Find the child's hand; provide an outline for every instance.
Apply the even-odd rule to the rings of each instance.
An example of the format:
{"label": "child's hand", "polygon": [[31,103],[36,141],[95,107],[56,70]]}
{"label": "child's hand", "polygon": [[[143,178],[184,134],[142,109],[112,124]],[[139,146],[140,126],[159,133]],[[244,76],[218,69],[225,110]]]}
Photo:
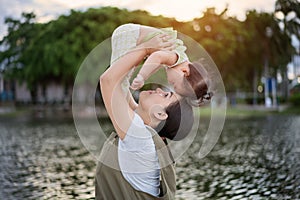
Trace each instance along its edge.
{"label": "child's hand", "polygon": [[138,74],[134,79],[130,87],[131,89],[136,90],[140,89],[144,84],[144,79],[142,75]]}
{"label": "child's hand", "polygon": [[174,40],[168,35],[164,33],[162,33],[155,36],[149,40],[140,44],[139,47],[141,48],[145,48],[147,53],[147,55],[149,55],[154,52],[160,50],[168,50],[170,51],[175,49],[176,47],[176,41]]}

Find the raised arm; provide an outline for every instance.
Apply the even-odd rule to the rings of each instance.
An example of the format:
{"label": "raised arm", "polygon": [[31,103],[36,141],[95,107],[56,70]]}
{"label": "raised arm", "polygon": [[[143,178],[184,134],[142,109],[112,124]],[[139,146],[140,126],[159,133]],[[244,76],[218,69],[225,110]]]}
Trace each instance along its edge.
{"label": "raised arm", "polygon": [[131,108],[125,94],[122,90],[121,85],[122,80],[131,69],[142,61],[146,55],[150,54],[155,51],[159,49],[166,49],[170,47],[173,43],[161,41],[163,40],[159,39],[164,36],[163,34],[156,37],[147,42],[141,44],[134,49],[123,56],[116,61],[101,75],[100,80],[100,86],[103,99],[105,106],[110,118],[117,133],[121,139],[125,139],[124,138],[132,120],[134,112]]}
{"label": "raised arm", "polygon": [[140,89],[144,84],[145,79],[146,80],[152,75],[159,69],[164,66],[170,66],[176,63],[178,57],[176,53],[172,51],[156,51],[149,56],[141,68],[137,76],[133,81],[130,87],[134,90]]}
{"label": "raised arm", "polygon": [[147,53],[145,49],[138,49],[140,50],[135,50],[128,53],[115,62],[101,75],[100,80],[100,86],[103,99],[105,106],[110,118],[117,133],[121,139],[125,139],[124,138],[133,118],[133,111],[130,107],[127,98],[126,100],[126,95],[122,90],[121,86],[121,82],[126,74],[131,68],[139,63],[144,57]]}

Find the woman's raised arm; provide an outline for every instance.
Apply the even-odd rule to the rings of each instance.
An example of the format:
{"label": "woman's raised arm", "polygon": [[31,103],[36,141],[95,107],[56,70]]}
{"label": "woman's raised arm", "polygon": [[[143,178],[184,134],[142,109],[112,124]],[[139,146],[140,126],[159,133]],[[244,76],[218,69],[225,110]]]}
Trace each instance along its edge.
{"label": "woman's raised arm", "polygon": [[161,34],[156,36],[150,40],[139,45],[137,47],[126,54],[113,63],[100,77],[100,87],[104,103],[107,111],[115,129],[120,138],[124,140],[124,138],[133,118],[134,112],[130,107],[126,94],[122,91],[121,84],[122,80],[133,67],[137,65],[143,60],[145,56],[150,54],[155,51],[160,50],[168,50],[173,47],[173,43],[162,39],[168,35],[165,34]]}
{"label": "woman's raised arm", "polygon": [[133,110],[129,106],[126,96],[121,87],[121,82],[130,69],[140,63],[147,54],[146,50],[142,48],[131,51],[119,59],[115,62],[101,75],[100,80],[100,86],[103,99],[105,106],[110,118],[117,133],[120,138],[124,140],[124,138],[133,118]]}

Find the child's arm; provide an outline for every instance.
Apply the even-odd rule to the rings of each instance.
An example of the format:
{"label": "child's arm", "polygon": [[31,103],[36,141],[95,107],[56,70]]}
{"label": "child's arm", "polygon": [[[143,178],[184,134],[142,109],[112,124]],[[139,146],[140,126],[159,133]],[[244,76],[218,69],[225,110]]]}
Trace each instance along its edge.
{"label": "child's arm", "polygon": [[171,51],[156,51],[149,56],[141,68],[137,76],[133,81],[131,85],[132,90],[136,90],[140,88],[144,85],[144,81],[146,80],[159,69],[165,65],[170,66],[176,63],[178,56],[175,52]]}

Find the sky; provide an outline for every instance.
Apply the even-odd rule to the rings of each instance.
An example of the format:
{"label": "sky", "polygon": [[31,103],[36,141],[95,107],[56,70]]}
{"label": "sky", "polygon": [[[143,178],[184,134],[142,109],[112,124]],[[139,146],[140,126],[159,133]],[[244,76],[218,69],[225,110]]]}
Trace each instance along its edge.
{"label": "sky", "polygon": [[4,22],[5,17],[12,17],[18,19],[20,18],[22,12],[29,12],[33,11],[37,16],[38,22],[46,22],[56,18],[60,15],[69,13],[70,9],[81,10],[85,10],[91,7],[97,8],[103,6],[113,6],[121,8],[126,8],[129,10],[134,10],[138,9],[145,10],[154,15],[163,15],[167,17],[173,17],[180,21],[186,21],[191,20],[196,17],[200,17],[202,12],[208,7],[215,7],[217,12],[223,11],[227,4],[229,9],[228,14],[233,16],[237,16],[240,20],[244,19],[246,10],[256,9],[258,11],[263,11],[270,12],[274,11],[274,5],[276,0],[253,0],[249,1],[243,0],[90,0],[86,1],[82,0],[0,0],[0,39],[8,32]]}

